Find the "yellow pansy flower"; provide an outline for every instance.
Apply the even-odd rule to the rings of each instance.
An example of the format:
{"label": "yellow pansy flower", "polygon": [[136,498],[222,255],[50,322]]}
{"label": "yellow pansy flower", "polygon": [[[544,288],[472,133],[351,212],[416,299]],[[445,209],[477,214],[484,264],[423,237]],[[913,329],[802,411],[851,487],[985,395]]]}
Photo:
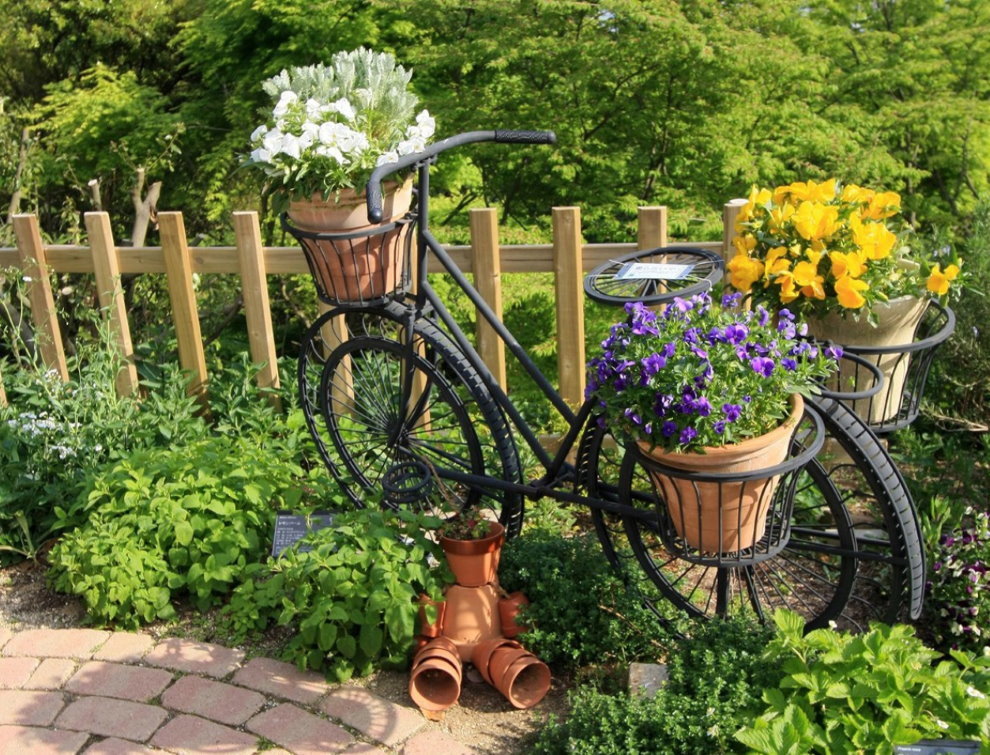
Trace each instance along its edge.
{"label": "yellow pansy flower", "polygon": [[850,227],[852,231],[853,241],[867,259],[878,260],[888,257],[893,250],[898,239],[883,223],[875,222],[864,222],[855,214],[850,217]]}
{"label": "yellow pansy flower", "polygon": [[749,255],[747,254],[756,247],[756,237],[751,234],[743,234],[734,237],[732,242],[737,254]]}
{"label": "yellow pansy flower", "polygon": [[805,250],[805,256],[809,262],[817,268],[818,265],[823,255],[823,249],[818,247],[818,242],[815,242],[811,247]]}
{"label": "yellow pansy flower", "polygon": [[729,261],[727,266],[730,284],[736,289],[743,292],[749,291],[753,284],[763,276],[764,264],[760,261],[749,257],[745,254],[738,254]]}
{"label": "yellow pansy flower", "polygon": [[848,253],[838,252],[830,252],[829,255],[832,265],[832,273],[837,278],[847,275],[853,278],[859,278],[867,271],[868,267],[866,259],[862,253],[853,251]]}
{"label": "yellow pansy flower", "polygon": [[876,194],[870,198],[868,206],[863,211],[863,217],[867,219],[876,220],[881,220],[892,216],[899,212],[901,204],[901,199],[899,194],[895,192],[882,192]]}
{"label": "yellow pansy flower", "polygon": [[850,309],[856,309],[862,307],[865,303],[867,299],[859,292],[869,290],[869,284],[864,281],[853,278],[848,275],[838,278],[835,284],[835,289],[838,300],[841,306]]}
{"label": "yellow pansy flower", "polygon": [[935,263],[925,285],[929,291],[940,296],[944,295],[949,291],[950,284],[958,275],[960,271],[959,267],[954,264],[949,264],[943,272],[939,263]]}
{"label": "yellow pansy flower", "polygon": [[795,230],[805,239],[809,241],[831,237],[840,227],[838,216],[838,208],[811,201],[803,201],[798,207],[792,218]]}
{"label": "yellow pansy flower", "polygon": [[801,286],[801,291],[806,297],[820,299],[825,299],[824,282],[824,277],[818,274],[816,265],[808,261],[803,261],[795,265],[793,271],[793,278],[796,285]]}
{"label": "yellow pansy flower", "polygon": [[791,204],[784,204],[773,208],[770,212],[770,216],[769,227],[771,232],[778,233],[782,230],[784,226],[789,220],[796,210],[795,206]]}
{"label": "yellow pansy flower", "polygon": [[791,272],[787,271],[778,275],[775,280],[779,285],[781,289],[779,297],[782,303],[787,304],[800,296],[800,290],[796,288],[794,278]]}
{"label": "yellow pansy flower", "polygon": [[869,203],[876,193],[873,189],[864,188],[854,184],[848,184],[843,189],[841,195],[841,201],[851,203]]}
{"label": "yellow pansy flower", "polygon": [[822,202],[827,202],[835,198],[836,190],[836,179],[830,179],[818,185],[813,179],[806,182],[797,182],[793,183],[788,187],[791,197],[795,200],[799,201]]}

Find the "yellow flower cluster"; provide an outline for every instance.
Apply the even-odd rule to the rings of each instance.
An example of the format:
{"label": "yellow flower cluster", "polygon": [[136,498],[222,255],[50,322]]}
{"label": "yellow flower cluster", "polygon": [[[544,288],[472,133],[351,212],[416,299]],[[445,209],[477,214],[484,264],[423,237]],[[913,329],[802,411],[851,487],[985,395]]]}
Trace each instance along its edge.
{"label": "yellow flower cluster", "polygon": [[[851,184],[841,186],[834,178],[823,182],[797,182],[771,189],[754,187],[736,220],[735,255],[727,265],[729,282],[736,290],[753,294],[756,299],[813,311],[824,311],[837,304],[840,309],[856,310],[873,301],[888,299],[903,293],[899,288],[910,287],[902,262],[905,250],[897,234],[887,224],[900,213],[901,197],[895,192],[881,192]],[[935,263],[925,282],[928,292],[943,296],[960,271],[957,264],[948,264],[944,269]]]}

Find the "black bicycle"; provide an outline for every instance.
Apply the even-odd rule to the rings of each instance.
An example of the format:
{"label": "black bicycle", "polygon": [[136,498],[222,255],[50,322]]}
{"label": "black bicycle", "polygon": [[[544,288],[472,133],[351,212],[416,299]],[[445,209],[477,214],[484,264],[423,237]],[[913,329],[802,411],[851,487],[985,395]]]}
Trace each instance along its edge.
{"label": "black bicycle", "polygon": [[[572,411],[429,230],[429,170],[442,152],[471,143],[554,144],[552,132],[478,131],[457,135],[374,171],[367,188],[370,228],[348,234],[310,232],[282,223],[301,242],[322,300],[332,307],[312,325],[302,342],[298,381],[306,418],[321,457],[346,494],[359,507],[387,492],[386,505],[435,509],[481,505],[491,510],[512,537],[521,531],[525,500],[547,498],[588,507],[605,555],[660,615],[666,601],[699,618],[743,612],[765,619],[774,608],[787,607],[805,616],[809,629],[836,621],[841,627],[864,628],[867,621],[919,616],[925,569],[918,520],[903,479],[875,434],[839,400],[849,396],[825,392],[808,403],[785,463],[753,474],[780,475],[763,535],[755,545],[732,552],[699,552],[678,535],[649,469],[651,462],[634,447],[622,447],[599,422],[590,401]],[[587,295],[610,305],[639,300],[650,306],[711,288],[723,275],[720,256],[697,248],[674,246],[631,253],[591,271],[584,284]],[[552,456],[495,379],[431,285],[425,271],[431,254],[487,321],[568,426],[558,449]],[[416,172],[416,205],[408,216],[382,224],[382,180],[410,168]],[[361,271],[361,281],[344,284],[330,273],[338,269]],[[692,482],[729,483],[718,475],[701,476],[667,470]],[[523,477],[527,467],[539,468],[533,479]]]}

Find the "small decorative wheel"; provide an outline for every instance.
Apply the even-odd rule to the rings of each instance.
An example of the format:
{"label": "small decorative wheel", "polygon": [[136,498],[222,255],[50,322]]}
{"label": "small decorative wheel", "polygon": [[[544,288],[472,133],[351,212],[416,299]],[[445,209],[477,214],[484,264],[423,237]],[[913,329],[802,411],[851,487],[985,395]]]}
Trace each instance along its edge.
{"label": "small decorative wheel", "polygon": [[584,279],[585,293],[591,298],[602,303],[621,306],[629,302],[642,302],[647,305],[662,303],[678,296],[687,297],[709,290],[721,279],[723,272],[723,260],[718,254],[699,248],[683,246],[670,246],[635,252],[594,268]]}
{"label": "small decorative wheel", "polygon": [[[413,325],[413,357],[409,358],[407,336],[409,313],[402,304],[392,303],[384,307],[357,311],[352,307],[327,312],[314,323],[303,342],[299,365],[300,394],[306,420],[321,457],[349,500],[361,507],[385,488],[385,505],[432,511],[478,505],[492,510],[511,537],[521,529],[524,502],[518,494],[476,486],[467,487],[443,478],[443,469],[519,482],[521,476],[518,454],[506,421],[478,375],[440,330],[424,319]],[[427,469],[430,484],[410,487],[409,469]],[[415,500],[413,487],[423,492],[420,500]]]}
{"label": "small decorative wheel", "polygon": [[740,613],[767,619],[774,608],[787,607],[804,616],[809,629],[825,626],[832,620],[844,629],[863,630],[871,620],[893,621],[903,616],[916,618],[920,613],[924,582],[924,555],[915,510],[902,478],[875,436],[851,411],[833,399],[819,398],[808,404],[821,418],[827,436],[824,449],[800,470],[793,493],[790,541],[777,555],[759,563],[735,566],[716,566],[693,562],[671,552],[660,537],[658,507],[663,505],[649,476],[632,452],[625,453],[606,430],[590,423],[579,450],[578,470],[591,496],[632,508],[630,515],[596,509],[592,516],[606,556],[640,593],[648,606],[662,617],[667,602],[698,619]]}

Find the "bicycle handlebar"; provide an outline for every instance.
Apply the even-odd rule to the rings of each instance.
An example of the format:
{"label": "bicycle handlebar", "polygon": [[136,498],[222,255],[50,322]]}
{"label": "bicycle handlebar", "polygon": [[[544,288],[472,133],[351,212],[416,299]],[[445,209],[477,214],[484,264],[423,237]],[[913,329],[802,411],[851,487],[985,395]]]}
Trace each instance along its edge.
{"label": "bicycle handlebar", "polygon": [[366,186],[368,220],[372,223],[381,222],[383,215],[382,180],[387,176],[421,162],[448,150],[465,144],[488,141],[500,143],[543,144],[556,144],[556,135],[551,131],[505,130],[488,130],[467,132],[436,142],[423,151],[405,156],[394,162],[381,165],[375,168],[370,177]]}

